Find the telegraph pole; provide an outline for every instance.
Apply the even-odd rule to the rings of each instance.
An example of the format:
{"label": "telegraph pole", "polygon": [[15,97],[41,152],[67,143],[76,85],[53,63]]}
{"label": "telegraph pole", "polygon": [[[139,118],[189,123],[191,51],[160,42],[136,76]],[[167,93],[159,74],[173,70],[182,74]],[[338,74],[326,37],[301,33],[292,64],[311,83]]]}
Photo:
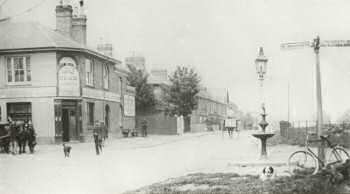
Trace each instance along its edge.
{"label": "telegraph pole", "polygon": [[288,81],[288,111],[287,115],[288,127],[289,129],[290,115],[290,84]]}
{"label": "telegraph pole", "polygon": [[[320,39],[318,35],[316,39],[314,39],[314,50],[316,58],[316,85],[317,105],[317,136],[320,137],[323,133],[322,124],[323,126],[323,118],[322,99],[322,91],[321,84],[320,65],[319,51],[320,47]],[[319,158],[323,161],[325,160],[325,145],[323,141],[322,140],[320,148],[319,146],[318,149],[318,154]]]}

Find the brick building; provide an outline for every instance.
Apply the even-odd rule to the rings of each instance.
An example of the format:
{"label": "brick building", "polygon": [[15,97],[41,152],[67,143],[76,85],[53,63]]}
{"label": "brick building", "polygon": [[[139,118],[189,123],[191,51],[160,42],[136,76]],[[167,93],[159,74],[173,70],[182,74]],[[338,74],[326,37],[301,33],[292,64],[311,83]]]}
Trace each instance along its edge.
{"label": "brick building", "polygon": [[220,97],[220,95],[214,96],[214,92],[209,90],[206,88],[201,88],[200,92],[197,94],[198,104],[197,109],[194,110],[191,115],[191,131],[195,132],[198,131],[213,130],[217,130],[222,129],[224,121],[227,116],[227,104],[225,99],[223,98],[224,94]]}
{"label": "brick building", "polygon": [[[120,126],[126,125],[130,128],[134,128],[134,94],[133,89],[126,85],[126,71],[120,67],[121,62],[101,52],[86,47],[86,23],[87,19],[84,14],[73,15],[72,5],[57,5],[56,10],[56,31],[37,23],[28,22],[22,23],[13,23],[9,21],[0,22],[0,120],[5,122],[9,116],[14,120],[31,120],[38,135],[38,142],[84,141],[92,135],[91,129],[96,119],[105,122],[111,136],[121,136]],[[127,103],[123,102],[127,98]]]}

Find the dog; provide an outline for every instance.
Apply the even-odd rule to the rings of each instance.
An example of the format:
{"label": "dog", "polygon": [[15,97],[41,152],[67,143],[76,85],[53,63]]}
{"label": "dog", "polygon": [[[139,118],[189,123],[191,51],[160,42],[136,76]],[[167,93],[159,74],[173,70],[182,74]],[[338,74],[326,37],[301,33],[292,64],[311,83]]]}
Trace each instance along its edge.
{"label": "dog", "polygon": [[260,179],[264,181],[266,180],[270,180],[275,178],[276,177],[276,173],[273,167],[271,166],[267,166],[263,168],[262,173],[260,176]]}
{"label": "dog", "polygon": [[66,157],[70,157],[70,154],[72,147],[68,145],[67,146],[64,142],[63,144],[63,149],[65,158]]}

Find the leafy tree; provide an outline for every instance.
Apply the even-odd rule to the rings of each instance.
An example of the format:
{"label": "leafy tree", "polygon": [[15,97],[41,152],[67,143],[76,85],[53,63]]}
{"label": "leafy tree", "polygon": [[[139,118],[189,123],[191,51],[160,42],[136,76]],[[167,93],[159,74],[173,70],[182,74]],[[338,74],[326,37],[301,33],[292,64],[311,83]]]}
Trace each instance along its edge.
{"label": "leafy tree", "polygon": [[170,111],[172,114],[181,115],[184,117],[185,131],[190,131],[190,120],[189,116],[192,112],[197,106],[198,100],[196,97],[199,91],[199,87],[200,79],[197,73],[191,68],[178,66],[174,73],[169,78],[171,83],[169,88],[167,97],[167,101],[170,105]]}
{"label": "leafy tree", "polygon": [[141,112],[152,109],[154,107],[155,103],[155,99],[152,86],[148,84],[147,79],[148,81],[148,74],[143,70],[139,70],[134,67],[135,66],[129,65],[128,67],[130,71],[128,74],[127,80],[132,87],[135,87],[136,92],[135,99],[136,108],[136,112]]}

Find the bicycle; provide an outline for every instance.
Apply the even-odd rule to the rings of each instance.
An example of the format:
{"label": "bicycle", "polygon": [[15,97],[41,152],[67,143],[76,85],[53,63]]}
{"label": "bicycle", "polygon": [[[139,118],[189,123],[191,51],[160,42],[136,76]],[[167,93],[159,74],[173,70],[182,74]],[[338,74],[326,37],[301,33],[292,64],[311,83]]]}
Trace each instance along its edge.
{"label": "bicycle", "polygon": [[[314,175],[319,171],[320,167],[324,169],[336,164],[343,163],[350,157],[347,151],[342,147],[336,144],[332,144],[329,139],[329,135],[321,135],[319,139],[313,140],[309,140],[309,134],[307,134],[305,145],[305,150],[300,150],[292,153],[288,159],[288,164],[289,172],[292,174],[299,170],[304,172],[306,174],[310,174]],[[326,161],[322,161],[312,150],[308,144],[314,142],[326,142],[328,147],[331,149],[327,158],[326,156]]]}

